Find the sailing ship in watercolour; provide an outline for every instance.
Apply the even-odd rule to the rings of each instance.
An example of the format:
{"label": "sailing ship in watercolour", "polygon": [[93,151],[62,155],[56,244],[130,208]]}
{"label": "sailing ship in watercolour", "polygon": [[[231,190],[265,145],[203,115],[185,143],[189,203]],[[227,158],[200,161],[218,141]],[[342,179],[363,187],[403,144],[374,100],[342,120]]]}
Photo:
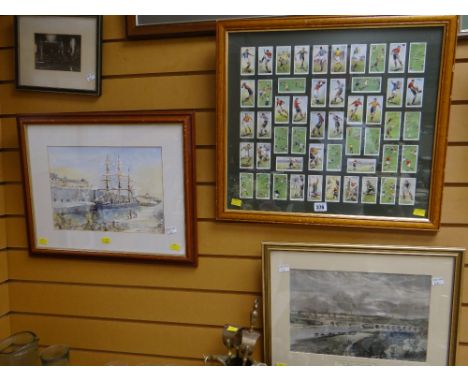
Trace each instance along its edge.
{"label": "sailing ship in watercolour", "polygon": [[164,220],[161,148],[142,148],[64,147],[49,147],[49,173],[51,189],[54,228],[61,230],[105,231],[123,232],[164,233]]}
{"label": "sailing ship in watercolour", "polygon": [[104,188],[97,191],[100,191],[97,196],[97,200],[95,202],[96,208],[111,208],[134,207],[138,205],[138,201],[134,195],[134,190],[132,186],[132,182],[129,168],[126,174],[121,171],[121,162],[119,156],[117,159],[116,170],[115,174],[111,172],[111,162],[109,156],[107,156],[105,164],[106,171],[103,175],[103,184]]}

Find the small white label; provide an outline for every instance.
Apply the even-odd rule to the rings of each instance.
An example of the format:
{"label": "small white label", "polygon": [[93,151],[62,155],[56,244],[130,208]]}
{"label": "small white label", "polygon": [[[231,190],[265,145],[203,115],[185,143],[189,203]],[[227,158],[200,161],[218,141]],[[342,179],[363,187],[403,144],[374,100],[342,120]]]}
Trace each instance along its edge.
{"label": "small white label", "polygon": [[314,203],[314,212],[326,212],[327,210],[327,204],[326,202],[322,202],[320,203]]}
{"label": "small white label", "polygon": [[433,277],[432,280],[432,286],[440,286],[445,284],[444,279],[441,277]]}
{"label": "small white label", "polygon": [[173,226],[169,226],[171,227],[167,227],[166,231],[166,235],[167,234],[171,235],[177,233],[177,228]]}
{"label": "small white label", "polygon": [[281,264],[278,268],[278,272],[282,273],[285,272],[289,272],[290,270],[290,269],[289,265]]}
{"label": "small white label", "polygon": [[88,82],[95,81],[96,77],[95,73],[91,73],[87,75],[86,78],[86,79]]}

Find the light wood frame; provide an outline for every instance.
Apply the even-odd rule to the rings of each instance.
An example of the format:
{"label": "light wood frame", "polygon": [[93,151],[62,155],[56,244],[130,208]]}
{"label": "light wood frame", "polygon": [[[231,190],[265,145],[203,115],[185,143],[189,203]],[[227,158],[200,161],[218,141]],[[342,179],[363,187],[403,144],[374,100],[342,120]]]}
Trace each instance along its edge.
{"label": "light wood frame", "polygon": [[[457,16],[406,16],[376,17],[360,16],[358,17],[295,17],[232,21],[218,21],[217,26],[217,179],[217,202],[216,211],[218,220],[249,221],[276,223],[338,225],[354,227],[358,226],[421,230],[438,230],[440,225],[442,193],[443,189],[451,88],[452,88],[452,69],[454,61],[457,32]],[[239,62],[231,62],[229,52],[229,36],[246,35],[255,36],[264,32],[286,33],[292,31],[308,31],[347,30],[351,31],[366,28],[376,30],[397,30],[401,28],[422,28],[424,27],[439,27],[443,29],[443,36],[441,44],[440,65],[437,95],[437,106],[435,116],[435,130],[432,149],[432,163],[430,185],[430,192],[427,209],[423,211],[424,217],[420,217],[420,209],[414,208],[414,216],[407,217],[389,216],[375,216],[294,212],[280,211],[281,212],[241,208],[242,202],[238,196],[228,200],[228,192],[231,186],[228,180],[228,131],[239,126],[229,126],[228,121],[233,113],[238,113],[240,109],[232,110],[233,106],[228,102],[228,77],[233,70],[239,72]],[[295,46],[292,39],[289,45]]]}
{"label": "light wood frame", "polygon": [[[160,262],[164,263],[196,266],[198,258],[197,253],[196,215],[195,160],[194,115],[188,112],[163,112],[143,111],[141,112],[109,113],[93,113],[22,116],[18,117],[18,130],[20,139],[23,176],[25,188],[24,194],[27,220],[29,245],[31,254],[38,255],[80,256],[106,258],[135,259]],[[181,136],[173,141],[181,144],[181,158],[177,160],[180,164],[182,173],[177,181],[183,193],[174,197],[183,200],[184,209],[180,212],[179,225],[183,225],[184,233],[180,237],[184,239],[185,245],[176,243],[178,232],[182,232],[178,226],[168,227],[168,223],[165,218],[165,229],[163,235],[168,244],[163,253],[153,252],[146,249],[144,253],[131,250],[120,251],[115,249],[111,251],[104,249],[101,244],[110,244],[104,231],[100,232],[102,238],[94,240],[96,249],[90,249],[56,248],[48,245],[47,241],[41,243],[41,238],[35,230],[35,221],[32,188],[32,182],[30,166],[31,162],[28,145],[27,132],[28,126],[38,127],[59,125],[62,130],[71,127],[79,128],[89,126],[98,130],[100,126],[110,125],[119,127],[128,125],[129,130],[133,125],[146,129],[152,128],[157,129],[159,125],[163,126],[167,129],[172,130],[172,126],[180,126]],[[164,206],[164,213],[170,212],[175,214],[176,208],[171,212],[171,206]],[[132,239],[137,244],[140,239],[133,237]],[[162,167],[166,165],[162,156]],[[80,146],[80,142],[76,142],[76,146]],[[169,191],[164,188],[165,195]],[[173,239],[167,235],[174,235]],[[166,195],[164,199],[166,205]]]}
{"label": "light wood frame", "polygon": [[[444,311],[440,312],[440,306],[430,306],[429,322],[444,314],[445,328],[436,327],[439,322],[433,322],[428,334],[429,340],[439,337],[440,343],[433,343],[428,353],[436,348],[443,348],[447,350],[436,357],[438,365],[454,365],[456,357],[457,333],[459,324],[460,288],[462,284],[464,248],[455,248],[360,245],[263,242],[262,247],[264,340],[265,362],[270,365],[278,363],[292,365],[287,359],[275,359],[272,354],[290,356],[291,360],[298,360],[289,348],[290,331],[284,324],[289,325],[290,305],[284,299],[290,299],[290,291],[280,287],[287,285],[286,289],[290,287],[289,274],[294,269],[322,271],[331,271],[374,272],[379,269],[378,273],[399,273],[411,275],[431,275],[432,288],[430,305],[434,303],[433,298],[444,300]],[[372,365],[379,364],[396,365],[400,361],[392,360],[381,363],[378,359],[300,352],[307,363],[317,365]],[[439,277],[445,273],[451,280]],[[410,364],[429,364],[415,361]],[[274,343],[283,349],[275,348]]]}

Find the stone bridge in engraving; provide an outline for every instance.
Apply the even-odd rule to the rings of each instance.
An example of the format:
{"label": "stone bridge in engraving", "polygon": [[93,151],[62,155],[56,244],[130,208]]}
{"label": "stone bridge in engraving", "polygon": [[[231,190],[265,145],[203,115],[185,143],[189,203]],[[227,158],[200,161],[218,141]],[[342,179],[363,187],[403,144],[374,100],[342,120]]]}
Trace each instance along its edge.
{"label": "stone bridge in engraving", "polygon": [[403,320],[379,317],[329,313],[312,313],[301,311],[291,312],[291,324],[306,325],[307,329],[304,333],[304,337],[321,337],[332,336],[360,332],[378,332],[401,333],[417,333],[424,329],[420,327],[409,324]]}

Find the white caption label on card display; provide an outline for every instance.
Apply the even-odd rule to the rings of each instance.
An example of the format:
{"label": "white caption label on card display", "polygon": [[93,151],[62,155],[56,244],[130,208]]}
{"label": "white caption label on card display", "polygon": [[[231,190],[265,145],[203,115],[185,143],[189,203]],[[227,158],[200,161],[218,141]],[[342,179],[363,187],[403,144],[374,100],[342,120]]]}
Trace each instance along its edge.
{"label": "white caption label on card display", "polygon": [[290,269],[289,265],[284,264],[280,264],[278,268],[278,272],[282,273],[285,272],[289,272],[290,270]]}
{"label": "white caption label on card display", "polygon": [[432,286],[440,286],[445,284],[444,279],[441,277],[433,277],[432,280]]}
{"label": "white caption label on card display", "polygon": [[314,203],[314,212],[326,212],[327,210],[327,204],[326,202],[322,202],[320,203]]}
{"label": "white caption label on card display", "polygon": [[173,226],[169,226],[171,227],[167,227],[166,232],[166,234],[175,234],[177,232],[177,228]]}
{"label": "white caption label on card display", "polygon": [[95,81],[96,77],[95,73],[91,73],[87,75],[86,79],[88,82]]}

